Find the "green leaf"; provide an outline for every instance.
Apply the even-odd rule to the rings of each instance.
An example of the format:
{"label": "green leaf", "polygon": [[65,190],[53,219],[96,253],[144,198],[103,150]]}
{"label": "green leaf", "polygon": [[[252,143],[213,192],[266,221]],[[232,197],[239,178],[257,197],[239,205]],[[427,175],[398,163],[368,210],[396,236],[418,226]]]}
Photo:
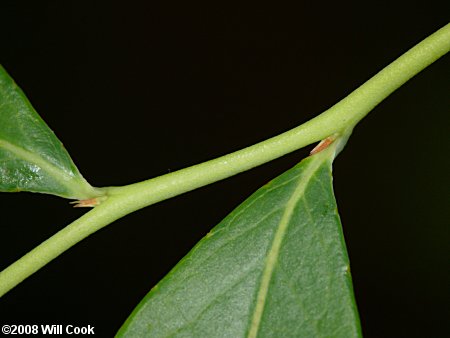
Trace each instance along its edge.
{"label": "green leaf", "polygon": [[0,191],[7,192],[27,191],[54,194],[63,197],[82,200],[92,198],[101,195],[100,190],[93,188],[81,175],[60,141],[36,112],[25,96],[4,69],[0,65]]}
{"label": "green leaf", "polygon": [[326,149],[310,157],[257,191],[203,238],[181,262],[147,295],[130,316],[118,333],[118,337],[284,337],[361,337],[358,315],[353,293],[348,259],[339,217],[333,193],[331,167],[338,141]]}

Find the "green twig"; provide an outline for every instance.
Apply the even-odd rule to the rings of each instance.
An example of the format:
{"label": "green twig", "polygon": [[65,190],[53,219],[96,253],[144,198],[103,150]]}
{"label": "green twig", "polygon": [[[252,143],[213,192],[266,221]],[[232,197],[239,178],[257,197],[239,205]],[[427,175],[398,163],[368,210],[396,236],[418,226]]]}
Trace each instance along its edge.
{"label": "green twig", "polygon": [[62,253],[86,237],[121,217],[144,207],[223,179],[255,167],[334,134],[340,134],[351,129],[378,104],[404,83],[450,50],[450,23],[424,40],[400,57],[338,103],[317,117],[287,132],[252,146],[207,162],[142,182],[122,187],[106,188],[108,198],[98,206],[78,219],[31,251],[0,273],[0,297],[8,291]]}

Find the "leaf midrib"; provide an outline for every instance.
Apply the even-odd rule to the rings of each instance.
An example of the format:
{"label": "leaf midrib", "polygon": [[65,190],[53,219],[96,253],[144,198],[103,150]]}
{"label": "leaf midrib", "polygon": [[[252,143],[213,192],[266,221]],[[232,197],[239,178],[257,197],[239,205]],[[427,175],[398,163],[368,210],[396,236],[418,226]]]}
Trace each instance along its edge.
{"label": "leaf midrib", "polygon": [[265,265],[259,289],[258,291],[256,304],[248,333],[247,338],[256,338],[260,327],[263,313],[265,306],[270,283],[280,252],[282,242],[287,230],[293,213],[298,201],[302,198],[311,179],[324,160],[324,157],[318,154],[314,157],[299,179],[297,187],[288,201],[284,212],[277,227],[277,229],[272,244],[265,261]]}
{"label": "leaf midrib", "polygon": [[77,182],[73,182],[74,176],[69,175],[61,169],[58,168],[42,158],[42,157],[20,147],[16,146],[9,142],[3,139],[0,139],[0,148],[3,148],[16,156],[21,159],[36,165],[58,182],[69,189],[71,191],[76,191],[80,189],[76,187],[80,184]]}

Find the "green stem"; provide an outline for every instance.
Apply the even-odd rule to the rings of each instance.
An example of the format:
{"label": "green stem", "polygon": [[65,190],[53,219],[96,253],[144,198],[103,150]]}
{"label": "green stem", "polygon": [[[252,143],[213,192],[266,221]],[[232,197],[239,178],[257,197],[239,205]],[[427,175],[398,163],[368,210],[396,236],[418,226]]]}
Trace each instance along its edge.
{"label": "green stem", "polygon": [[378,104],[408,80],[450,50],[450,23],[421,42],[381,71],[341,101],[323,113],[298,127],[282,134],[252,146],[210,161],[142,182],[122,187],[107,188],[108,198],[101,204],[41,244],[0,273],[0,297],[26,278],[78,242],[119,218],[144,207],[231,176],[267,162],[310,144],[321,140],[333,134],[347,133],[351,129]]}

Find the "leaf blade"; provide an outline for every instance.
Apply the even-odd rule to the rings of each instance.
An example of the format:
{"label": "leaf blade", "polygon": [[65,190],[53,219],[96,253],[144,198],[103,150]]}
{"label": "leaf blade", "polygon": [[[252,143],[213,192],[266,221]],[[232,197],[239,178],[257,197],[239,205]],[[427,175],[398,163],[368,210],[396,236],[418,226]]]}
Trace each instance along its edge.
{"label": "leaf blade", "polygon": [[204,238],[194,248],[141,302],[119,332],[118,336],[187,337],[293,337],[328,336],[357,337],[361,336],[357,311],[353,296],[348,259],[332,190],[331,165],[335,149],[328,149],[304,160],[298,165],[260,189],[229,215]]}
{"label": "leaf blade", "polygon": [[62,144],[51,130],[36,112],[21,90],[7,73],[0,65],[0,191],[6,192],[27,191],[53,194],[63,197],[77,199],[86,199],[102,195],[100,190],[94,188],[83,178]]}

